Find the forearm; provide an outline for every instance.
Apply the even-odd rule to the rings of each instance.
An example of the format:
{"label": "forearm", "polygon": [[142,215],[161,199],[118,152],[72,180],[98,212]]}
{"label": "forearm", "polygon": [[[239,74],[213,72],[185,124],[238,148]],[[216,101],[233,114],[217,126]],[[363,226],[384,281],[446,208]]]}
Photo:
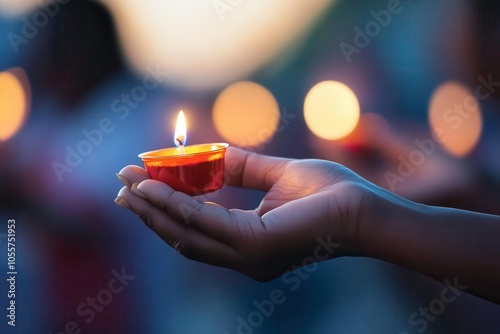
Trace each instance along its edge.
{"label": "forearm", "polygon": [[366,255],[406,267],[441,281],[447,280],[452,281],[456,279],[460,285],[467,285],[467,291],[500,304],[500,217],[455,209],[427,206],[400,199],[382,198],[379,204],[382,210],[379,215],[375,214],[376,221],[370,231],[370,235],[366,237],[363,251]]}

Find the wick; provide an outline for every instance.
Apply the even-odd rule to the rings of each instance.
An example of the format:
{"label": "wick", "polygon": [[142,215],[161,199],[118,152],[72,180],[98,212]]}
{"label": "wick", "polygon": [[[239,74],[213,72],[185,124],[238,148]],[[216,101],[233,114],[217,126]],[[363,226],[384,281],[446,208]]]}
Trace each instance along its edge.
{"label": "wick", "polygon": [[179,146],[179,150],[181,155],[184,155],[185,154],[185,150],[184,146],[182,142],[179,138],[176,138],[176,140]]}

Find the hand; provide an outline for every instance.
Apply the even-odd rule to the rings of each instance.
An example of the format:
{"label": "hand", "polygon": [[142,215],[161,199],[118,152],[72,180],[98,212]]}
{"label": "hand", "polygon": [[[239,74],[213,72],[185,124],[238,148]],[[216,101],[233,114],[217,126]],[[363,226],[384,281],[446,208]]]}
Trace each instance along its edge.
{"label": "hand", "polygon": [[150,179],[145,170],[136,166],[126,166],[118,176],[126,186],[121,189],[115,201],[139,215],[154,232],[183,255],[194,260],[229,268],[261,281],[270,280],[302,265],[344,255],[364,255],[409,268],[449,284],[451,280],[456,287],[500,304],[500,290],[497,283],[500,278],[500,216],[484,214],[448,208],[433,207],[409,201],[374,185],[343,166],[332,162],[319,160],[291,160],[259,155],[232,148],[227,151],[226,164],[228,185],[262,190],[267,192],[258,208],[254,210],[227,209],[212,203],[204,203],[198,198],[174,191],[165,184]]}
{"label": "hand", "polygon": [[[348,169],[333,162],[318,160],[292,160],[260,155],[229,147],[226,159],[226,172],[229,185],[263,190],[267,192],[257,210],[228,209],[213,203],[205,203],[196,198],[173,190],[163,183],[150,179],[146,171],[136,166],[128,166],[122,169],[118,176],[126,186],[121,189],[116,200],[117,204],[130,209],[144,220],[146,224],[166,242],[185,257],[198,261],[235,270],[260,281],[276,278],[294,266],[302,266],[305,258],[317,261],[339,256],[357,254],[361,236],[360,230],[367,221],[367,213],[373,205],[375,186]],[[334,250],[340,242],[341,246]]]}

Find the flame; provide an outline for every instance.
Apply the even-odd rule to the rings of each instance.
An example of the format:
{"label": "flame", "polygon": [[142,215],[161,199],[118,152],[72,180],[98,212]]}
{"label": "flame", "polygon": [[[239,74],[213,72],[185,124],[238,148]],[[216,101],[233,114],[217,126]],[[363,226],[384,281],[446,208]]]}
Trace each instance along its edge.
{"label": "flame", "polygon": [[178,115],[175,132],[174,137],[174,142],[177,147],[181,145],[185,145],[187,141],[186,120],[183,111],[181,110]]}

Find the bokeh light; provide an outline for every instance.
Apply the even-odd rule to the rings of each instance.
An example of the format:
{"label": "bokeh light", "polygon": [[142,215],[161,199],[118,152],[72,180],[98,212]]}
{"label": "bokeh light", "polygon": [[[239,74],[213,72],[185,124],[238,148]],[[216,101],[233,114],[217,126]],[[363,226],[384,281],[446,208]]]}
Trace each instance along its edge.
{"label": "bokeh light", "polygon": [[479,140],[482,129],[482,117],[479,102],[472,92],[465,86],[457,82],[450,81],[442,84],[435,90],[430,101],[429,108],[429,123],[434,139],[448,152],[458,157],[462,157],[466,155],[475,147]]}
{"label": "bokeh light", "polygon": [[23,124],[27,116],[30,103],[30,86],[25,72],[19,68],[14,68],[4,72],[0,72],[0,141],[4,141],[9,139],[19,131]]}
{"label": "bokeh light", "polygon": [[230,85],[219,94],[214,104],[213,113],[213,120],[218,133],[226,140],[235,145],[245,147],[252,147],[268,141],[275,133],[280,120],[279,107],[273,95],[264,87],[256,83],[247,81],[243,81]]}
{"label": "bokeh light", "polygon": [[354,130],[359,120],[360,114],[360,107],[357,97],[351,89],[343,83],[335,81],[323,81],[312,87],[305,98],[304,107],[304,115],[307,126],[318,137],[329,140],[333,140],[343,138]]}
{"label": "bokeh light", "polygon": [[218,89],[248,76],[286,50],[289,54],[297,42],[302,39],[317,20],[335,0],[317,0],[312,2],[296,1],[270,1],[264,0],[242,1],[196,1],[174,0],[165,1],[109,0],[100,1],[109,8],[113,16],[125,55],[132,67],[145,75],[157,69],[163,73],[162,82],[197,90]]}

